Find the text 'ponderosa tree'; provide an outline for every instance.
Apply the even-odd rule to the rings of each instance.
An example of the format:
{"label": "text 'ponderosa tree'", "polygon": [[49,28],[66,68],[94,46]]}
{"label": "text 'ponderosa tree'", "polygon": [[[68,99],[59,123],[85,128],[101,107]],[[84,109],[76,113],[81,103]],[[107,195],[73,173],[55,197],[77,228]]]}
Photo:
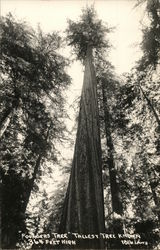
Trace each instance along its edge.
{"label": "text 'ponderosa tree'", "polygon": [[[94,9],[91,7],[84,10],[79,22],[73,22],[69,20],[69,26],[67,30],[67,37],[70,45],[72,45],[77,58],[83,62],[85,67],[84,75],[84,79],[81,97],[78,123],[78,127],[70,179],[67,191],[60,227],[60,232],[76,232],[86,234],[99,234],[100,232],[104,232],[105,228],[104,223],[104,207],[103,192],[102,177],[101,154],[100,132],[99,125],[99,116],[97,100],[97,86],[92,53],[101,53],[104,49],[108,48],[108,43],[105,39],[105,33],[109,31],[109,29],[104,27],[101,21],[97,19]],[[95,240],[85,241],[79,241],[79,245],[75,247],[86,248],[103,248],[104,244],[101,240],[97,239]]]}

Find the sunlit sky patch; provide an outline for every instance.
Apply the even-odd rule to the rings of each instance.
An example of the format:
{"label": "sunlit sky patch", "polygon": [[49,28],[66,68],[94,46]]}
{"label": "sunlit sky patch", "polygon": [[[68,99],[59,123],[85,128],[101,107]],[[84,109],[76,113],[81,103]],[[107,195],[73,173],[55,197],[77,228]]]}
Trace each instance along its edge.
{"label": "sunlit sky patch", "polygon": [[[116,74],[121,74],[125,72],[129,72],[136,62],[141,56],[141,51],[139,46],[138,46],[142,39],[142,35],[140,22],[145,16],[144,6],[142,5],[138,8],[134,8],[137,1],[133,0],[104,0],[106,1],[98,0],[92,1],[80,0],[82,1],[74,0],[1,0],[1,15],[4,16],[9,12],[11,12],[15,18],[24,20],[36,30],[38,24],[40,24],[42,31],[46,32],[59,31],[63,33],[67,26],[67,19],[78,20],[78,18],[81,14],[81,9],[88,5],[94,4],[96,10],[99,18],[110,27],[115,27],[114,32],[108,35],[109,40],[113,47],[110,52],[109,59],[115,68]],[[74,62],[69,68],[68,72],[72,78],[72,84],[67,94],[67,103],[68,107],[73,103],[75,98],[80,94],[83,81],[83,71],[80,62]],[[69,149],[66,144],[66,148],[63,148],[63,157],[73,157],[73,148]],[[63,55],[69,57],[70,53],[70,48],[68,47],[61,52],[65,54]],[[73,121],[71,118],[68,122],[68,128],[73,126]],[[55,170],[54,177],[57,176],[57,179],[62,174]],[[50,184],[50,188],[53,189],[53,179]],[[68,112],[72,115],[72,111]]]}
{"label": "sunlit sky patch", "polygon": [[1,15],[6,15],[9,11],[19,19],[25,19],[32,27],[36,28],[38,23],[39,23],[41,27],[44,32],[50,32],[54,30],[63,31],[67,28],[67,19],[77,20],[79,15],[81,14],[81,9],[87,5],[94,4],[96,10],[99,18],[105,22],[112,27],[116,27],[113,33],[108,36],[113,47],[110,54],[110,59],[112,63],[116,68],[117,73],[128,72],[134,64],[135,61],[139,58],[140,54],[140,50],[138,46],[139,42],[141,41],[142,35],[139,22],[143,19],[145,14],[143,5],[138,8],[134,8],[136,1],[134,0],[107,0],[103,1],[99,0],[92,1],[80,0],[82,1],[66,0],[6,0],[1,0]]}

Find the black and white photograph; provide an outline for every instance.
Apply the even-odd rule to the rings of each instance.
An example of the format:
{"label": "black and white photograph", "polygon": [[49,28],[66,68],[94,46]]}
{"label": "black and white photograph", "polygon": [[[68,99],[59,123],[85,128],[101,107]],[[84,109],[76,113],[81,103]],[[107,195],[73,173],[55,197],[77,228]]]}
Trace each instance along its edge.
{"label": "black and white photograph", "polygon": [[106,250],[135,250],[160,250],[160,0],[0,0],[0,44],[1,48],[0,73],[0,249],[18,249],[22,250],[37,249],[46,250],[50,249],[67,250],[93,249]]}

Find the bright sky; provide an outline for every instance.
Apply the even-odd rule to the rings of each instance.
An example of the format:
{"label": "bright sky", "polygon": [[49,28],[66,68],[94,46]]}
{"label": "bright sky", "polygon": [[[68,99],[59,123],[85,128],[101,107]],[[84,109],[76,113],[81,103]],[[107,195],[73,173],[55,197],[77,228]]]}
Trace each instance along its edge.
{"label": "bright sky", "polygon": [[[1,0],[1,15],[5,15],[10,12],[18,19],[23,19],[29,23],[34,28],[36,29],[38,22],[44,32],[51,32],[55,30],[63,32],[67,26],[67,18],[74,20],[78,20],[82,7],[84,7],[93,3],[97,12],[99,19],[101,19],[111,27],[116,27],[113,33],[108,36],[113,47],[110,54],[110,61],[115,67],[117,73],[119,74],[130,71],[136,61],[141,55],[138,45],[141,41],[142,35],[140,28],[140,22],[145,16],[143,4],[140,8],[134,8],[136,1],[134,0],[95,0],[93,1],[81,0],[82,1],[74,0],[6,0]],[[68,71],[74,81],[68,94],[68,101],[71,105],[76,96],[80,94],[80,90],[83,82],[83,75],[82,68],[79,62],[75,62]],[[63,150],[64,154],[68,154],[68,151]],[[73,120],[69,123],[73,125]],[[69,48],[67,53],[69,57]],[[73,148],[72,150],[72,156],[73,154]]]}
{"label": "bright sky", "polygon": [[19,19],[24,19],[35,28],[39,22],[44,32],[50,32],[56,30],[64,31],[67,26],[67,17],[73,20],[77,20],[79,15],[81,14],[81,8],[91,4],[94,3],[99,18],[108,23],[109,26],[115,26],[116,28],[113,34],[109,35],[110,40],[114,47],[110,54],[110,59],[113,64],[116,68],[117,73],[122,73],[130,70],[130,69],[134,64],[135,60],[137,60],[140,55],[140,52],[138,46],[136,46],[141,40],[141,34],[139,22],[144,16],[144,7],[142,6],[138,8],[133,8],[136,2],[135,0],[87,0],[75,0],[29,0],[1,0],[1,15],[4,15],[10,11]]}
{"label": "bright sky", "polygon": [[[78,20],[78,18],[81,13],[81,9],[87,5],[94,4],[96,10],[99,18],[101,19],[111,27],[116,27],[113,33],[108,34],[110,42],[113,46],[110,53],[109,58],[110,61],[115,67],[117,75],[128,71],[133,67],[136,60],[142,55],[138,45],[141,41],[142,35],[140,28],[140,21],[144,18],[145,14],[143,4],[138,8],[134,8],[137,1],[135,0],[70,0],[5,0],[1,0],[1,15],[5,15],[10,12],[19,19],[24,19],[36,30],[38,22],[44,32],[51,32],[55,30],[60,31],[63,33],[67,26],[67,19]],[[82,65],[78,62],[73,63],[68,71],[72,78],[73,82],[70,92],[68,94],[69,98],[68,99],[69,104],[73,103],[76,96],[80,95],[81,88],[83,81]],[[65,55],[70,56],[70,47],[64,50]]]}

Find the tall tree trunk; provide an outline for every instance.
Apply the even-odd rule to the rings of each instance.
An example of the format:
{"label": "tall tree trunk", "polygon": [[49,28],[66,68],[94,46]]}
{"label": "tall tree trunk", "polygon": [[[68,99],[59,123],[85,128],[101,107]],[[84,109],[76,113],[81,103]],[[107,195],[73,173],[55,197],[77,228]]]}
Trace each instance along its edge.
{"label": "tall tree trunk", "polygon": [[[102,81],[102,90],[103,102],[104,114],[105,130],[106,136],[106,140],[108,151],[107,153],[108,157],[107,164],[109,168],[110,185],[111,191],[112,206],[113,212],[117,213],[117,214],[121,215],[123,214],[123,210],[121,198],[120,197],[119,186],[117,182],[117,179],[115,165],[113,153],[114,151],[114,147],[111,134],[110,113],[109,115],[109,113],[107,100],[106,93],[106,88],[105,83],[106,82]],[[123,231],[121,222],[119,226],[115,228],[115,233],[121,232]]]}
{"label": "tall tree trunk", "polygon": [[[60,232],[75,232],[83,234],[98,234],[105,231],[104,216],[104,203],[102,179],[101,152],[100,134],[99,125],[99,119],[97,99],[96,79],[94,69],[92,62],[92,52],[91,48],[88,48],[85,63],[85,67],[83,87],[81,97],[79,116],[77,133],[74,154],[70,179],[64,204],[60,226]],[[94,240],[80,240],[77,243],[76,248],[97,248],[101,249],[104,248],[104,242],[100,239],[96,239]]]}

